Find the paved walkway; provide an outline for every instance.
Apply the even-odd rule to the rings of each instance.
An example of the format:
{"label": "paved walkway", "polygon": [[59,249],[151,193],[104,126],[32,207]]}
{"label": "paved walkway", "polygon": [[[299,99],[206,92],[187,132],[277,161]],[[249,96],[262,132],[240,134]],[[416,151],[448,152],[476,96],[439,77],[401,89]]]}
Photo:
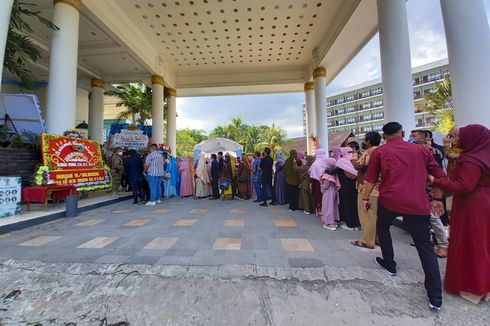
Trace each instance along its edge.
{"label": "paved walkway", "polygon": [[[429,312],[424,297],[420,262],[407,234],[398,228],[392,229],[399,274],[393,279],[375,267],[373,260],[381,251],[358,248],[349,244],[349,240],[358,239],[360,231],[324,230],[316,217],[288,211],[286,206],[262,208],[251,201],[218,201],[183,199],[171,199],[156,207],[136,206],[127,201],[84,213],[73,219],[63,219],[0,236],[0,290],[2,295],[17,288],[24,291],[20,300],[10,303],[2,314],[6,325],[22,325],[39,321],[43,325],[103,325],[105,317],[111,323],[127,319],[133,325],[326,325],[329,319],[333,324],[418,325],[489,325],[489,303],[474,306],[456,297],[446,296],[444,310],[437,314]],[[441,271],[446,261],[441,259]]]}

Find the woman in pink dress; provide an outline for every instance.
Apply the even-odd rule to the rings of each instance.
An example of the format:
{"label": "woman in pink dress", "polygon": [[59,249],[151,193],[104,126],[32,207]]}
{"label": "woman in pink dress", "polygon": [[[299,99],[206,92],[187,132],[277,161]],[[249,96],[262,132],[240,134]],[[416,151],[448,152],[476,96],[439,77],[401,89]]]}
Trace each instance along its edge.
{"label": "woman in pink dress", "polygon": [[[322,214],[323,228],[330,230],[336,230],[337,226],[337,221],[339,221],[339,205],[338,207],[339,199],[338,191],[340,188],[340,183],[339,179],[337,175],[332,175],[326,172],[325,171],[321,177],[322,205]],[[326,168],[330,168],[335,166],[336,162],[335,158],[326,158]]]}
{"label": "woman in pink dress", "polygon": [[180,197],[186,197],[191,196],[193,195],[192,178],[190,169],[189,165],[189,161],[187,157],[183,157],[185,158],[179,158],[178,168],[181,175]]}

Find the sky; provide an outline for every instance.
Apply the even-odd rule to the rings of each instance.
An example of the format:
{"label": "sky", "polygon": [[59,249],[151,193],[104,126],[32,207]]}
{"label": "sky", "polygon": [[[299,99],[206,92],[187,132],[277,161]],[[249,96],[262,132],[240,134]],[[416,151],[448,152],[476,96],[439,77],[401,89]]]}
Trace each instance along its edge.
{"label": "sky", "polygon": [[[304,93],[290,93],[286,94],[275,94],[251,95],[177,98],[177,128],[201,129],[208,133],[218,125],[222,125],[229,122],[233,117],[241,116],[246,124],[267,125],[274,123],[287,131],[290,138],[303,136],[303,126],[302,105],[304,101]],[[442,59],[447,58],[447,53],[444,30],[440,5],[440,0],[408,0],[407,5],[412,67],[418,66]],[[327,87],[327,94],[333,92],[374,79],[381,77],[381,72],[379,48],[379,38],[377,33],[359,53]],[[486,8],[487,17],[490,17],[490,0],[483,0]]]}

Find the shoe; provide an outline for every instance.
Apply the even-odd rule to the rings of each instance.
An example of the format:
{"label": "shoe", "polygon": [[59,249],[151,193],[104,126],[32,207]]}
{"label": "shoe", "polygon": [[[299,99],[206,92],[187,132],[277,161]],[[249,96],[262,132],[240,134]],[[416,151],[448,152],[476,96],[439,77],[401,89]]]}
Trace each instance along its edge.
{"label": "shoe", "polygon": [[136,200],[134,201],[133,201],[132,205],[133,203],[133,205],[138,204],[138,201]]}
{"label": "shoe", "polygon": [[268,207],[268,204],[267,203],[263,203],[259,205],[263,207]]}
{"label": "shoe", "polygon": [[334,231],[337,229],[335,226],[331,226],[329,225],[323,224],[323,228]]}
{"label": "shoe", "polygon": [[290,209],[288,210],[291,212],[294,210]]}
{"label": "shoe", "polygon": [[439,311],[441,309],[442,303],[443,302],[434,303],[433,304],[427,295],[426,297],[428,301],[429,306],[431,310]]}
{"label": "shoe", "polygon": [[378,257],[375,258],[375,263],[385,270],[390,276],[396,276],[396,268],[389,268],[387,267],[385,262],[382,258]]}
{"label": "shoe", "polygon": [[254,202],[263,202],[260,200],[254,200]]}
{"label": "shoe", "polygon": [[306,211],[304,211],[302,212],[306,215],[311,215],[311,213]]}
{"label": "shoe", "polygon": [[274,206],[277,205],[276,203],[272,202],[271,202],[268,204]]}
{"label": "shoe", "polygon": [[155,206],[156,204],[156,202],[154,202],[150,201],[146,203],[145,206]]}
{"label": "shoe", "polygon": [[355,229],[356,228],[351,228],[346,225],[347,224],[341,224],[340,227],[345,230],[347,230],[354,231]]}
{"label": "shoe", "polygon": [[156,202],[156,204],[161,204],[162,202],[159,198]]}

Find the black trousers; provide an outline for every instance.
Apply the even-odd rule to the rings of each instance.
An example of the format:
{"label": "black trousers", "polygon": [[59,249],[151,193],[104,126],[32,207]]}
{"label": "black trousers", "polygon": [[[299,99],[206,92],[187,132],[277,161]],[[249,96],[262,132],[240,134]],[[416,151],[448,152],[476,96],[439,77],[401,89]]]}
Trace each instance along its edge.
{"label": "black trousers", "polygon": [[272,201],[274,204],[275,200],[274,191],[272,185],[272,175],[270,176],[262,176],[261,180],[263,197],[263,202],[266,203],[267,201],[267,197],[268,189],[270,192],[272,197]]}
{"label": "black trousers", "polygon": [[219,199],[220,197],[219,190],[219,186],[218,179],[212,179],[211,183],[213,198]]}
{"label": "black trousers", "polygon": [[129,183],[131,187],[133,193],[133,197],[134,201],[137,201],[139,197],[142,201],[146,199],[145,190],[145,179],[146,178],[142,177],[141,178],[133,179],[129,179]]}
{"label": "black trousers", "polygon": [[286,198],[289,204],[289,209],[294,211],[298,210],[299,202],[299,190],[297,185],[293,185],[289,184],[286,183]]}
{"label": "black trousers", "polygon": [[397,213],[389,210],[378,204],[377,234],[383,257],[386,263],[395,269],[396,263],[394,260],[394,253],[390,231],[390,227],[394,219],[399,216],[402,216],[407,230],[411,235],[415,244],[425,275],[425,280],[424,285],[428,296],[434,304],[442,301],[442,289],[441,278],[437,258],[433,249],[430,234],[430,215],[417,215]]}

